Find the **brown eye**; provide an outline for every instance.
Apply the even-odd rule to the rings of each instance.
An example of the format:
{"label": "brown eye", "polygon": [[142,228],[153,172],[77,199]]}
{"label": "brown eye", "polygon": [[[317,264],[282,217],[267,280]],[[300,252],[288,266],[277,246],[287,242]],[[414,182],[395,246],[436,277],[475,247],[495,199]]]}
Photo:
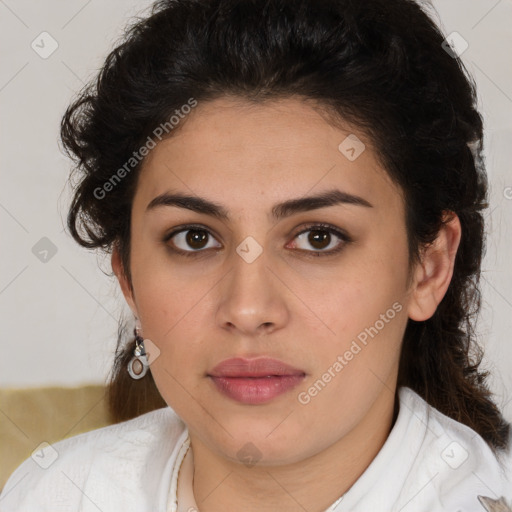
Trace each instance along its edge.
{"label": "brown eye", "polygon": [[183,229],[168,236],[166,240],[172,240],[172,244],[181,251],[186,252],[199,252],[205,249],[216,247],[220,247],[220,245],[208,245],[210,242],[215,240],[209,231],[201,228],[190,228],[186,229]]}
{"label": "brown eye", "polygon": [[208,234],[204,231],[192,230],[188,230],[185,239],[186,243],[193,249],[203,249],[208,238]]}
{"label": "brown eye", "polygon": [[295,248],[318,255],[326,255],[335,253],[341,250],[345,244],[352,240],[345,234],[330,226],[314,225],[308,229],[303,231],[294,237],[299,241],[294,243]]}
{"label": "brown eye", "polygon": [[328,246],[331,239],[331,234],[325,231],[317,230],[311,230],[307,238],[308,242],[316,249],[324,249]]}

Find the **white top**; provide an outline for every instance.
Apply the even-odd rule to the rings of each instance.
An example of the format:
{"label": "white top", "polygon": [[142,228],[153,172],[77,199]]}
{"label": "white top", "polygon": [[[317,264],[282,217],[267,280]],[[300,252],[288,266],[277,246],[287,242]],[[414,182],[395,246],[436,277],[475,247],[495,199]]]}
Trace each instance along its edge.
{"label": "white top", "polygon": [[[192,506],[198,510],[193,494],[193,458],[186,426],[169,406],[130,420],[66,439],[38,451],[20,465],[10,477],[0,496],[0,512],[177,512],[189,512]],[[399,390],[400,409],[397,419],[384,445],[369,466],[349,490],[324,512],[485,512],[512,512],[512,438],[510,448],[497,459],[483,439],[471,429],[449,418],[430,406],[411,389],[404,387]]]}

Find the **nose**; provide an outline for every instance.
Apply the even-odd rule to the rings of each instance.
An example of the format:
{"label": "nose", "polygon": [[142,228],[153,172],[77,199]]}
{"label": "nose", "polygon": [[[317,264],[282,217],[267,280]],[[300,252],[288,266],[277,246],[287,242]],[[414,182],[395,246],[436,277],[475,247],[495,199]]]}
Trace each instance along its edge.
{"label": "nose", "polygon": [[221,328],[247,336],[257,336],[271,333],[284,327],[289,317],[289,313],[283,293],[287,289],[277,277],[275,268],[270,268],[265,249],[260,256],[250,263],[246,261],[235,252],[232,258],[231,269],[221,283],[219,289],[220,298],[217,313],[217,323]]}

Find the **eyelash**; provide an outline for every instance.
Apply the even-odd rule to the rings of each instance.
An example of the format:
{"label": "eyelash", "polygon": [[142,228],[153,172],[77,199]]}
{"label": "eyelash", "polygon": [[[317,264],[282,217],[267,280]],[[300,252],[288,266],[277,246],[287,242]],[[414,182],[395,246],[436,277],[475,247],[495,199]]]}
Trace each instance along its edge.
{"label": "eyelash", "polygon": [[[327,256],[331,256],[340,252],[346,244],[347,244],[353,241],[346,233],[331,225],[322,223],[315,223],[310,225],[293,236],[294,239],[301,235],[310,231],[318,231],[327,232],[336,236],[341,239],[343,243],[340,243],[337,248],[326,251],[312,251],[297,249],[300,252],[305,253],[312,258]],[[207,252],[206,250],[184,251],[168,245],[167,242],[176,235],[183,232],[196,230],[206,232],[209,236],[214,236],[205,226],[191,224],[182,226],[165,235],[163,241],[172,252],[185,257],[200,257],[201,253]]]}

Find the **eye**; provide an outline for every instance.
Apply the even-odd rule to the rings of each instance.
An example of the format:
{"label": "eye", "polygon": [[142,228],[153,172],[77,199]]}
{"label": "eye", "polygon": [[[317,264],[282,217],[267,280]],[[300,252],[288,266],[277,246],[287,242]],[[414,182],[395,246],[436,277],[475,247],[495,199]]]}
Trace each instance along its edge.
{"label": "eye", "polygon": [[[298,248],[307,252],[313,253],[314,256],[320,256],[333,254],[342,250],[345,244],[351,241],[350,237],[345,233],[338,229],[326,224],[315,224],[295,235],[294,239],[298,239],[300,243]],[[314,251],[308,250],[307,246],[313,247]],[[293,245],[297,246],[297,242]]]}
{"label": "eye", "polygon": [[[312,256],[326,256],[334,254],[342,250],[345,244],[352,241],[348,235],[339,229],[327,224],[313,224],[304,229],[292,238],[299,240],[299,247],[295,241],[293,248],[298,248],[300,252],[308,253]],[[188,225],[175,230],[165,236],[163,242],[168,246],[170,250],[180,255],[187,256],[195,256],[207,249],[220,248],[221,244],[213,245],[210,243],[216,240],[212,234],[207,228],[197,225]],[[313,251],[300,245],[313,247]],[[172,239],[172,246],[168,243]]]}
{"label": "eye", "polygon": [[215,246],[209,245],[209,242],[215,240],[211,233],[206,229],[200,226],[186,226],[165,236],[164,243],[173,240],[172,244],[175,246],[170,249],[186,256],[193,256],[193,253],[200,252],[204,249],[209,249],[213,247],[221,247],[220,244]]}

